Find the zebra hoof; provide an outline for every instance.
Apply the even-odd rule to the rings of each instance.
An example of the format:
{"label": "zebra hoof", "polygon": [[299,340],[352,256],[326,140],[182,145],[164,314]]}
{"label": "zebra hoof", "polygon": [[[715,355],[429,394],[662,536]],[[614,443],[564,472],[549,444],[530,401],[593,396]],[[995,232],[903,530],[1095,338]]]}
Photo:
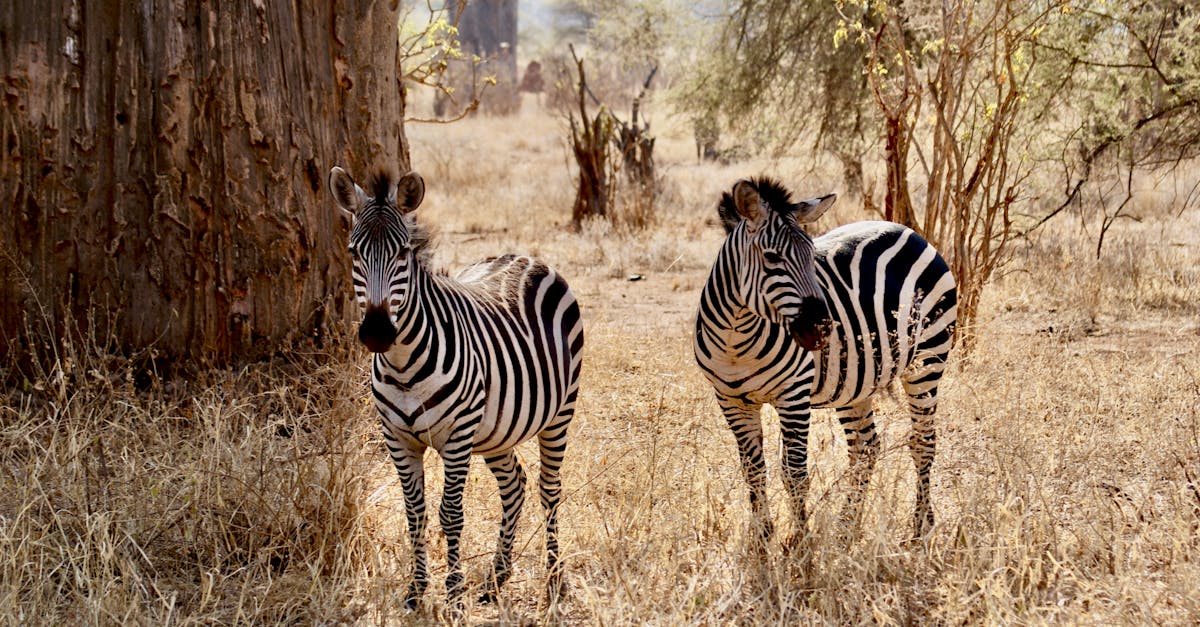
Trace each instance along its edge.
{"label": "zebra hoof", "polygon": [[467,614],[465,606],[461,598],[457,600],[450,601],[441,613],[440,619],[444,622],[452,624],[461,624],[465,621]]}
{"label": "zebra hoof", "polygon": [[424,586],[418,584],[414,581],[410,586],[404,598],[404,607],[406,611],[412,612],[417,610],[424,592]]}
{"label": "zebra hoof", "polygon": [[771,538],[774,534],[774,527],[772,522],[768,520],[755,522],[755,530],[751,542],[754,549],[758,552],[764,553],[768,550]]}
{"label": "zebra hoof", "polygon": [[919,513],[915,516],[914,525],[914,540],[919,541],[928,537],[934,526],[934,522],[932,512],[926,513]]}
{"label": "zebra hoof", "polygon": [[552,603],[561,600],[564,594],[564,586],[562,572],[556,566],[547,577],[546,591],[548,600]]}

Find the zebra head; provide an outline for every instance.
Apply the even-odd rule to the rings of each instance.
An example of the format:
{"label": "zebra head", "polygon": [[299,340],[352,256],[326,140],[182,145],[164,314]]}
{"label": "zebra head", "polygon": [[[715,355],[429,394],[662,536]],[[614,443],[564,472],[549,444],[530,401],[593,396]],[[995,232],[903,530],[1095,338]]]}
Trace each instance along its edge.
{"label": "zebra head", "polygon": [[377,174],[370,183],[371,193],[366,193],[341,167],[333,167],[329,179],[329,187],[340,209],[351,217],[352,225],[349,242],[349,252],[353,261],[353,282],[357,300],[364,313],[358,332],[359,339],[371,352],[384,353],[393,345],[398,333],[396,322],[399,311],[409,293],[413,268],[417,261],[413,250],[419,236],[413,233],[414,226],[407,214],[415,210],[423,199],[425,187],[421,175],[411,171],[394,182],[385,174]]}
{"label": "zebra head", "polygon": [[760,177],[750,180],[740,180],[730,192],[723,193],[719,208],[720,216],[737,254],[739,271],[733,279],[742,301],[756,315],[786,327],[790,336],[805,349],[815,351],[824,348],[831,324],[830,314],[815,271],[813,239],[799,225],[817,220],[837,199],[834,194],[793,203],[789,192],[772,178]]}

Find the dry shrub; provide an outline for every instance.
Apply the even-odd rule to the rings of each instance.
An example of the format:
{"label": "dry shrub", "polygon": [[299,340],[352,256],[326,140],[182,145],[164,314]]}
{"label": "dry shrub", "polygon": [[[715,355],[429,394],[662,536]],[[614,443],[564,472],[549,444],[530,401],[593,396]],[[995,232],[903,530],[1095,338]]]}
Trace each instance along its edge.
{"label": "dry shrub", "polygon": [[636,185],[624,185],[616,192],[609,219],[618,229],[625,231],[634,231],[645,230],[653,225],[655,219],[656,199],[654,190],[647,191]]}
{"label": "dry shrub", "polygon": [[374,430],[362,403],[362,371],[325,365],[312,358],[233,373],[207,373],[192,381],[153,382],[140,387],[134,371],[101,371],[98,355],[71,348],[61,367],[49,368],[50,376],[4,396],[0,459],[5,487],[0,493],[0,612],[22,623],[168,623],[181,617],[208,622],[282,622],[351,619],[361,611],[349,591],[357,587],[377,543],[368,515],[371,467],[380,455],[366,434]]}
{"label": "dry shrub", "polygon": [[[734,441],[690,352],[695,307],[724,232],[711,218],[717,194],[742,176],[767,170],[821,194],[829,188],[790,162],[697,165],[688,134],[662,134],[656,150],[677,190],[649,229],[632,232],[598,221],[568,233],[572,187],[559,126],[550,114],[500,124],[482,117],[458,125],[413,127],[414,166],[423,172],[435,152],[485,173],[440,184],[431,176],[421,218],[445,230],[436,255],[450,271],[481,257],[512,250],[537,252],[569,280],[583,308],[587,340],[581,393],[564,466],[561,529],[568,595],[553,613],[545,606],[541,510],[532,494],[517,529],[515,572],[495,607],[466,603],[469,622],[599,624],[1030,624],[1192,624],[1200,615],[1200,415],[1199,213],[1148,212],[1142,222],[1116,222],[1099,262],[1094,258],[1094,224],[1054,223],[1011,249],[1014,260],[982,294],[976,351],[955,357],[943,382],[932,493],[938,524],[926,542],[910,543],[915,472],[907,446],[910,418],[894,398],[877,403],[883,451],[865,499],[862,524],[844,519],[849,491],[844,435],[831,411],[814,411],[810,447],[812,477],[807,536],[791,553],[774,542],[762,553],[753,547],[747,493]],[[140,379],[128,365],[89,348],[64,355],[38,378],[0,396],[0,613],[14,623],[432,623],[443,609],[444,546],[434,513],[429,523],[431,589],[421,612],[405,616],[397,603],[411,565],[401,495],[368,404],[366,358],[356,349],[168,383]],[[470,586],[480,581],[490,565],[500,513],[494,480],[477,459],[467,480],[463,555]],[[792,531],[779,472],[778,418],[764,413],[771,507],[781,537]],[[430,512],[440,500],[440,461],[426,458]],[[517,452],[531,478],[537,474],[537,445],[524,444]],[[839,202],[836,222],[864,217]]]}

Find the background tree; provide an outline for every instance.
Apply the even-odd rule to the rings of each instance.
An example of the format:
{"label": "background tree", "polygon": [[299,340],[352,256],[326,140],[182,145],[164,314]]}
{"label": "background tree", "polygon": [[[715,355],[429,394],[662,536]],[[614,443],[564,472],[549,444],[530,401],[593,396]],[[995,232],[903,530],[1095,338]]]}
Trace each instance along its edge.
{"label": "background tree", "polygon": [[[1046,105],[1060,113],[1037,154],[1042,166],[1054,170],[1053,190],[1026,231],[1033,230],[1066,210],[1100,206],[1102,222],[1097,237],[1097,255],[1103,243],[1103,234],[1112,221],[1124,216],[1135,187],[1133,173],[1168,176],[1200,154],[1200,12],[1193,4],[1180,0],[1157,0],[1116,5],[1098,1],[1071,4],[1064,17],[1038,32],[1034,40],[1046,70],[1038,77],[1038,86],[1054,85],[1057,96]],[[1193,187],[1178,201],[1183,207],[1198,201]]]}
{"label": "background tree", "polygon": [[[894,219],[918,230],[949,259],[958,287],[960,333],[968,350],[973,342],[972,330],[983,285],[1001,261],[1014,234],[1011,214],[1015,203],[1028,201],[1032,191],[1024,187],[1035,167],[1025,148],[1045,122],[1044,113],[1028,109],[1038,68],[1032,51],[1034,34],[1060,7],[1011,1],[947,0],[936,6],[920,7],[916,16],[906,14],[914,5],[875,5],[880,24],[875,30],[868,71],[885,124],[888,183],[887,203]],[[909,146],[917,155],[920,167],[915,171],[924,197],[919,209],[909,199],[910,178],[914,178],[908,159]],[[905,29],[921,44],[919,50],[911,51]]]}
{"label": "background tree", "polygon": [[398,1],[232,3],[217,10],[194,0],[161,0],[148,4],[52,4],[20,0],[0,7],[0,52],[4,105],[0,113],[0,201],[11,213],[0,229],[0,345],[10,359],[54,348],[77,332],[130,357],[224,364],[269,354],[303,339],[320,338],[351,309],[348,266],[343,253],[347,227],[329,206],[324,177],[333,163],[364,173],[378,165],[407,170],[408,152],[402,124],[405,104],[397,36]]}
{"label": "background tree", "polygon": [[[1097,249],[1102,245],[1104,232],[1133,199],[1133,172],[1171,169],[1200,153],[1200,110],[1195,91],[1197,66],[1187,60],[1187,50],[1197,42],[1196,28],[1181,32],[1176,26],[1196,19],[1177,2],[1111,6],[1107,3],[987,1],[954,0],[938,2],[862,3],[879,17],[868,68],[887,126],[889,195],[906,194],[912,178],[922,191],[920,203],[903,216],[948,256],[959,285],[961,319],[967,348],[973,343],[972,327],[984,285],[1006,256],[1008,244],[1025,228],[1036,228],[1057,211],[1052,209],[1030,226],[1016,213],[1039,214],[1037,197],[1054,197],[1054,184],[1067,186],[1062,206],[1078,201],[1082,192],[1094,191],[1101,218]],[[905,154],[892,151],[893,115],[882,92],[909,94],[913,111],[896,120],[903,144],[913,146],[920,168],[912,168]],[[1047,184],[1033,179],[1041,161],[1052,160],[1065,176]],[[1103,165],[1108,174],[1094,177],[1094,166]]]}
{"label": "background tree", "polygon": [[[518,0],[446,0],[445,12],[457,23],[457,36],[464,58],[451,64],[451,83],[457,92],[467,94],[471,100],[478,99],[485,111],[508,115],[519,109],[520,101],[518,89]],[[484,96],[481,86],[484,76],[488,77],[489,88]],[[440,107],[445,107],[447,99],[444,94],[439,94]]]}
{"label": "background tree", "polygon": [[[719,24],[713,41],[704,42],[700,57],[681,94],[684,107],[691,109],[696,120],[711,120],[755,138],[755,143],[777,153],[788,148],[803,136],[812,141],[813,148],[834,156],[842,167],[847,194],[861,195],[863,183],[863,161],[878,114],[871,105],[871,92],[864,69],[870,43],[861,37],[834,44],[840,18],[834,4],[826,0],[739,0],[728,3],[728,18]],[[871,28],[874,13],[858,5],[843,7],[865,28]]]}
{"label": "background tree", "polygon": [[1101,209],[1098,252],[1107,226],[1127,212],[1134,193],[1134,172],[1169,172],[1200,153],[1200,62],[1196,9],[1178,0],[1120,3],[1106,1],[1023,3],[1006,0],[848,0],[795,3],[770,0],[766,2],[733,1],[715,41],[704,45],[720,53],[694,73],[684,103],[700,114],[717,109],[724,120],[785,147],[799,138],[813,138],[816,146],[835,153],[839,144],[852,147],[840,159],[875,152],[885,166],[884,216],[920,230],[950,259],[959,283],[962,328],[968,337],[983,285],[1004,260],[1009,242],[1088,196]]}
{"label": "background tree", "polygon": [[608,218],[614,197],[613,167],[615,160],[611,154],[610,145],[614,138],[614,118],[605,107],[597,103],[594,115],[589,116],[587,102],[590,94],[583,60],[578,57],[572,44],[570,50],[576,69],[577,79],[575,91],[578,115],[576,119],[574,110],[567,112],[572,150],[578,170],[578,179],[572,213],[572,226],[578,230],[584,220],[591,218]]}
{"label": "background tree", "polygon": [[[570,60],[553,60],[554,76],[550,102],[568,121],[571,145],[579,175],[572,221],[577,227],[583,219],[593,216],[602,217],[616,225],[638,230],[653,222],[656,201],[663,190],[653,157],[655,141],[647,113],[662,59],[671,57],[681,21],[681,9],[670,2],[654,0],[623,0],[619,2],[564,2],[556,6],[556,14],[565,21],[562,34],[569,39]],[[576,44],[586,52],[587,68],[576,52]],[[594,116],[588,113],[589,102],[595,110]]]}

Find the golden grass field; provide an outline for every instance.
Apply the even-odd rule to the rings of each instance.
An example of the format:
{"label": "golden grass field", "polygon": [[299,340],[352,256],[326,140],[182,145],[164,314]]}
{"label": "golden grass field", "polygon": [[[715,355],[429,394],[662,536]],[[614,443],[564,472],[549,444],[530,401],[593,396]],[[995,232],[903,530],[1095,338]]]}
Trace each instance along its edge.
{"label": "golden grass field", "polygon": [[[1195,624],[1200,611],[1200,211],[1174,209],[1171,193],[1180,182],[1146,180],[1134,212],[1142,221],[1118,221],[1095,259],[1095,221],[1065,215],[1013,248],[1013,259],[986,288],[974,353],[956,356],[943,382],[932,490],[938,525],[924,542],[910,542],[914,469],[907,450],[907,415],[892,397],[878,401],[885,452],[873,478],[861,527],[846,526],[840,515],[847,494],[845,441],[830,411],[814,412],[810,532],[796,551],[752,548],[747,496],[733,440],[692,357],[690,336],[698,293],[723,236],[714,218],[717,195],[741,176],[766,172],[782,178],[801,196],[836,191],[838,181],[807,170],[801,158],[723,165],[697,164],[688,133],[661,123],[656,156],[668,187],[651,227],[641,231],[596,222],[575,233],[566,228],[574,192],[564,122],[529,105],[519,117],[409,127],[413,162],[428,184],[420,217],[440,228],[436,265],[453,270],[486,255],[510,251],[537,254],[569,278],[587,323],[584,374],[564,475],[565,498],[560,519],[567,587],[565,599],[552,609],[545,600],[540,506],[530,498],[518,531],[515,573],[496,605],[466,604],[469,623],[672,624],[1075,624]],[[444,539],[431,515],[431,588],[420,611],[405,615],[400,602],[411,566],[402,497],[367,398],[367,356],[348,341],[322,354],[292,354],[273,363],[137,388],[132,377],[87,347],[74,347],[38,381],[0,396],[0,620],[7,624],[426,623],[444,619]],[[500,511],[494,480],[477,459],[468,482],[464,556],[469,582],[479,582],[490,563]],[[778,427],[766,416],[773,514],[783,536],[790,525],[778,471]],[[818,228],[870,217],[844,198]],[[439,462],[427,463],[431,513],[440,499]],[[526,470],[536,477],[536,445],[519,448]]]}

